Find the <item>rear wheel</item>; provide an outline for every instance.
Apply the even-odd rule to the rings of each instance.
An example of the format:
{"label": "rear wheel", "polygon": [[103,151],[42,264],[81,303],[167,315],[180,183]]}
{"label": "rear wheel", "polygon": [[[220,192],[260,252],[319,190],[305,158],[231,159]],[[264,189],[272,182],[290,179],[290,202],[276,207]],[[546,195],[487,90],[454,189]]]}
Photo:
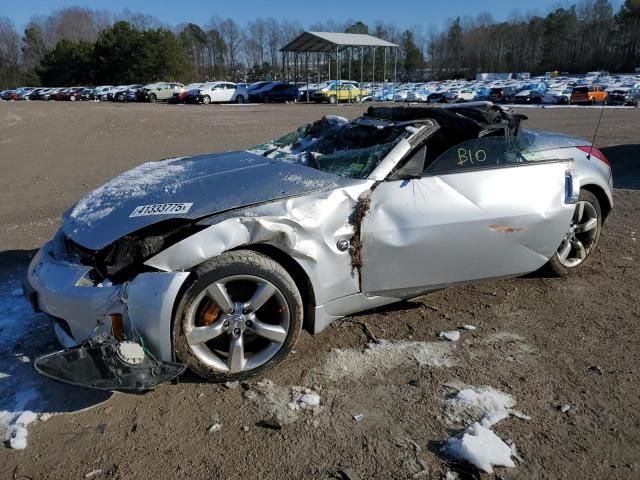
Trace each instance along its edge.
{"label": "rear wheel", "polygon": [[579,197],[569,229],[556,252],[546,265],[553,275],[566,276],[570,275],[584,263],[596,249],[602,226],[602,215],[599,201],[590,191],[582,190]]}
{"label": "rear wheel", "polygon": [[237,104],[241,104],[245,103],[245,100],[243,96],[242,95],[238,95],[236,98],[236,102]]}
{"label": "rear wheel", "polygon": [[283,267],[268,257],[252,251],[235,251],[226,253],[195,268],[196,280],[185,293],[177,310],[173,332],[173,337],[176,354],[193,372],[210,381],[220,382],[245,379],[261,374],[283,360],[294,346],[301,330],[303,318],[303,308],[300,294],[293,280]]}
{"label": "rear wheel", "polygon": [[354,102],[357,103],[361,103],[361,97],[358,95],[356,95],[354,99]]}
{"label": "rear wheel", "polygon": [[331,95],[329,98],[329,102],[330,104],[334,104],[337,103],[337,97],[335,95]]}

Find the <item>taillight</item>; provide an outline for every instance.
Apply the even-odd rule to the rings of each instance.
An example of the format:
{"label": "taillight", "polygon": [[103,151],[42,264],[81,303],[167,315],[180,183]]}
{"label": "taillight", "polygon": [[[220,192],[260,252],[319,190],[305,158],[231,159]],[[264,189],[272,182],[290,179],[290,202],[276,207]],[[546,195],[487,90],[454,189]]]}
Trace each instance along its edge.
{"label": "taillight", "polygon": [[590,157],[592,156],[600,160],[608,165],[610,165],[609,161],[602,151],[595,147],[589,146],[578,146],[577,148],[580,150],[584,152]]}

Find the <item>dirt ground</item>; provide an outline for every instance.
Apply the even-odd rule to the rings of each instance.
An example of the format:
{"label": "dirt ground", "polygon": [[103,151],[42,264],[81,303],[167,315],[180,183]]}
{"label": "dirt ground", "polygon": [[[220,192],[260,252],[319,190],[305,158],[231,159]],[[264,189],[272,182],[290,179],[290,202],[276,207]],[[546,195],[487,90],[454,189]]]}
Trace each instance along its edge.
{"label": "dirt ground", "polygon": [[[576,277],[561,279],[532,276],[450,289],[338,322],[316,337],[303,333],[293,356],[267,375],[274,385],[253,383],[232,388],[204,383],[187,374],[179,384],[164,385],[144,395],[114,394],[105,400],[75,388],[72,393],[94,407],[82,412],[61,415],[29,425],[29,446],[21,451],[0,447],[0,479],[81,479],[93,471],[96,479],[250,479],[379,479],[444,478],[448,471],[458,471],[461,478],[640,479],[640,331],[640,253],[637,240],[640,222],[640,109],[605,110],[596,142],[610,156],[616,175],[615,208],[605,226],[598,252]],[[31,254],[56,231],[61,214],[88,191],[122,171],[148,160],[249,147],[330,112],[354,118],[365,109],[361,106],[272,105],[254,106],[193,106],[0,102],[0,276],[13,279],[22,273]],[[447,460],[440,451],[444,440],[461,427],[449,418],[444,400],[452,385],[487,385],[511,395],[530,420],[510,417],[494,427],[499,437],[514,441],[522,461],[513,469],[497,469],[493,476]],[[320,409],[296,412],[297,421],[279,429],[264,424],[271,410],[260,389],[285,389],[296,384],[320,392]],[[526,109],[530,126],[592,138],[600,111],[594,109]],[[438,332],[465,324],[475,325],[478,330],[462,332],[460,343],[452,344],[438,341]],[[376,337],[392,343],[366,348],[370,341],[364,323]],[[422,348],[429,361],[421,365],[413,348]],[[564,414],[557,408],[564,403],[572,407]],[[214,423],[222,424],[220,431],[208,432]]]}

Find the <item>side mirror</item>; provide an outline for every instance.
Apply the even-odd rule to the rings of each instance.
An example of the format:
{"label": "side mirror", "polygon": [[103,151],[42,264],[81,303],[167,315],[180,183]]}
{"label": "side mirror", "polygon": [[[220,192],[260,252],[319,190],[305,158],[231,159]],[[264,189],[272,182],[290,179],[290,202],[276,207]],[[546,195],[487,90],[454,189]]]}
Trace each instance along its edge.
{"label": "side mirror", "polygon": [[424,145],[413,153],[406,163],[401,167],[392,175],[391,180],[405,180],[421,178],[425,167],[427,146]]}

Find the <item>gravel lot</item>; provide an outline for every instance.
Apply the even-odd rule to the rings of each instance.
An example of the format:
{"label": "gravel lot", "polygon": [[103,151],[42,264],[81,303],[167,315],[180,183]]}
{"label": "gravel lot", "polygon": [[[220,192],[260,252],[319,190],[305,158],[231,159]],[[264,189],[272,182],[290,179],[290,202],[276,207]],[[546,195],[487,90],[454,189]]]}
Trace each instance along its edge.
{"label": "gravel lot", "polygon": [[[267,376],[274,384],[244,385],[234,388],[202,383],[192,375],[143,395],[96,395],[77,388],[64,390],[71,405],[59,405],[60,412],[94,407],[29,425],[29,446],[21,452],[0,447],[0,479],[30,479],[91,478],[288,479],[366,479],[443,478],[448,471],[459,471],[461,478],[495,478],[442,458],[441,443],[460,427],[448,412],[444,399],[455,385],[489,386],[512,395],[531,420],[509,417],[494,428],[499,437],[513,440],[522,459],[515,469],[496,469],[496,476],[513,479],[550,478],[575,479],[640,478],[640,347],[639,319],[640,255],[637,240],[640,222],[640,109],[605,110],[597,142],[610,157],[616,177],[615,208],[604,228],[599,250],[578,276],[563,280],[533,276],[450,289],[339,322],[316,337],[303,333],[294,355]],[[250,106],[180,106],[133,104],[0,102],[0,285],[18,281],[31,254],[56,231],[61,214],[84,194],[118,173],[148,160],[249,147],[330,112],[354,118],[364,110],[363,106],[270,105]],[[526,109],[530,126],[592,138],[600,111],[594,109]],[[317,389],[321,396],[320,410],[296,412],[297,421],[280,429],[264,423],[288,388],[295,385]],[[42,324],[7,352],[0,352],[0,359],[51,349],[48,326]],[[477,331],[464,331],[458,344],[443,344],[436,335],[464,324],[476,325]],[[414,348],[424,357],[447,359],[419,367]],[[366,349],[372,334],[391,343]],[[558,410],[562,403],[571,406],[565,414]],[[43,380],[44,388],[60,389]],[[221,431],[207,431],[218,422]]]}

